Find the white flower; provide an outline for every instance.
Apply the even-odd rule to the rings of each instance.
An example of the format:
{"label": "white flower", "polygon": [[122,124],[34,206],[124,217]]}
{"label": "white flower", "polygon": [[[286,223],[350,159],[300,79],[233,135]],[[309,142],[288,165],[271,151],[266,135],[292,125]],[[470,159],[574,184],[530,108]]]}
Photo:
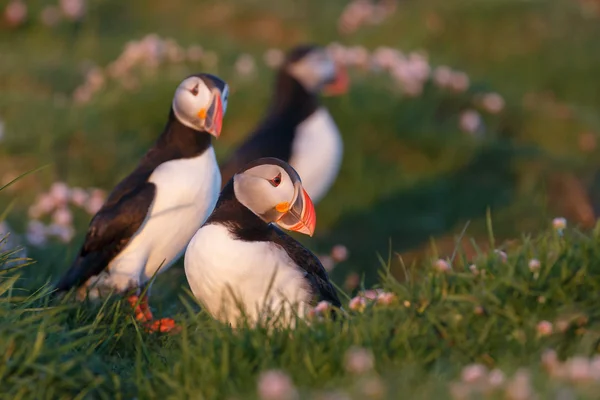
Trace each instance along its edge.
{"label": "white flower", "polygon": [[500,258],[503,263],[507,263],[506,262],[508,258],[507,254],[504,251],[496,249],[495,251],[494,249],[494,253]]}
{"label": "white flower", "polygon": [[238,74],[246,77],[252,75],[255,71],[255,63],[254,59],[251,55],[247,54],[243,54],[238,57],[235,63],[235,68]]}
{"label": "white flower", "polygon": [[344,358],[344,366],[346,370],[351,373],[359,375],[368,372],[374,368],[374,358],[372,352],[366,349],[358,347],[352,347],[346,351]]}
{"label": "white flower", "polygon": [[496,388],[497,388],[503,385],[505,381],[505,375],[501,370],[497,369],[493,369],[488,375],[488,382],[491,387]]}
{"label": "white flower", "polygon": [[298,398],[298,393],[289,376],[283,372],[278,370],[265,371],[259,376],[257,389],[260,400],[290,400]]}
{"label": "white flower", "polygon": [[70,191],[68,186],[63,182],[56,182],[52,184],[49,193],[51,197],[55,200],[56,204],[62,205],[67,203],[70,196]]}

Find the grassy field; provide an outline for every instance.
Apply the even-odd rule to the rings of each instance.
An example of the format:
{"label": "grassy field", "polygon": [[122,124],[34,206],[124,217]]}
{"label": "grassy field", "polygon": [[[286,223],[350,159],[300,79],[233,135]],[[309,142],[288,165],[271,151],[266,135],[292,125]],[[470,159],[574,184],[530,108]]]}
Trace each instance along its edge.
{"label": "grassy field", "polygon": [[[112,300],[105,305],[46,304],[43,286],[68,266],[84,235],[90,215],[74,209],[74,238],[65,242],[53,240],[43,246],[25,245],[35,263],[4,274],[0,283],[0,346],[6,362],[0,369],[0,395],[9,398],[113,398],[118,391],[123,398],[245,398],[254,396],[260,372],[275,367],[287,372],[303,397],[324,396],[337,389],[363,399],[365,387],[374,387],[372,397],[393,398],[400,392],[411,398],[460,397],[461,368],[475,361],[505,371],[507,383],[520,366],[529,368],[532,383],[541,399],[575,390],[581,398],[591,398],[595,385],[565,376],[562,380],[541,368],[541,353],[548,346],[561,356],[592,355],[597,351],[598,290],[597,235],[593,230],[600,205],[599,150],[596,145],[600,128],[600,98],[599,5],[593,0],[519,1],[515,0],[403,1],[383,21],[340,33],[339,21],[347,1],[128,1],[100,0],[87,2],[83,14],[54,21],[49,2],[27,1],[27,19],[11,26],[5,15],[0,27],[0,186],[28,171],[43,167],[0,192],[0,217],[24,237],[36,198],[57,181],[84,188],[109,189],[132,169],[163,127],[175,86],[184,76],[197,71],[213,72],[228,80],[232,89],[222,137],[215,145],[219,160],[227,155],[262,116],[271,91],[273,71],[262,59],[268,48],[286,49],[302,41],[362,47],[372,53],[381,45],[408,52],[425,52],[432,71],[443,65],[467,74],[470,83],[465,90],[445,90],[431,77],[416,96],[409,93],[388,73],[352,66],[352,87],[347,96],[323,99],[344,135],[345,153],[341,173],[330,194],[317,206],[318,222],[315,238],[300,240],[323,255],[338,243],[348,247],[349,257],[334,268],[332,278],[342,287],[350,274],[358,274],[367,289],[379,283],[396,294],[398,301],[388,307],[376,306],[339,323],[326,322],[269,337],[262,330],[233,332],[212,321],[190,300],[181,262],[158,278],[153,295],[160,315],[173,315],[187,327],[179,337],[151,337],[137,329],[124,305]],[[125,75],[110,72],[130,41],[138,41],[150,34],[172,39],[169,47],[184,49],[183,57],[175,50],[154,67],[134,64]],[[351,345],[373,351],[376,369],[356,377],[344,369],[344,355]],[[493,113],[480,100],[488,93],[500,93],[505,107]],[[452,257],[456,271],[446,274],[432,272],[435,259]],[[246,77],[235,66],[244,53],[255,59],[255,70]],[[96,67],[104,79],[92,95],[81,92]],[[555,216],[567,217],[570,227],[564,238],[549,228]],[[461,121],[466,111],[474,111],[482,118],[471,134]],[[538,323],[547,320],[555,325],[554,334],[539,336]],[[527,266],[532,257],[542,262],[536,279]],[[491,210],[495,239],[491,242],[486,211]],[[506,264],[490,251],[494,249],[509,251]],[[474,276],[467,267],[473,262],[487,274]],[[190,57],[195,45],[202,46],[205,55]],[[563,330],[555,328],[567,319],[576,322]],[[382,263],[388,270],[381,281]],[[500,389],[491,396],[505,396]]]}

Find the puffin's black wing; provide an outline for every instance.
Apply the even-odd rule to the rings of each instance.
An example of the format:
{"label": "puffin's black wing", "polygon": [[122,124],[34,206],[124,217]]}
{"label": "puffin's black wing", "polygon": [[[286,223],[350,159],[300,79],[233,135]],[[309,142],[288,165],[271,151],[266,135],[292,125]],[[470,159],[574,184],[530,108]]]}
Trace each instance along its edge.
{"label": "puffin's black wing", "polygon": [[273,236],[272,241],[281,246],[295,263],[306,272],[306,277],[319,301],[326,301],[337,307],[341,307],[341,303],[335,289],[329,280],[327,273],[316,255],[307,249],[294,239],[277,228],[273,226]]}
{"label": "puffin's black wing", "polygon": [[147,176],[140,176],[134,173],[121,182],[112,192],[103,206],[93,218],[91,222],[83,245],[75,261],[56,286],[57,291],[65,291],[75,286],[79,286],[93,276],[97,275],[103,271],[114,257],[126,246],[131,238],[138,230],[145,220],[150,207],[155,197],[156,188],[154,184],[147,181]]}

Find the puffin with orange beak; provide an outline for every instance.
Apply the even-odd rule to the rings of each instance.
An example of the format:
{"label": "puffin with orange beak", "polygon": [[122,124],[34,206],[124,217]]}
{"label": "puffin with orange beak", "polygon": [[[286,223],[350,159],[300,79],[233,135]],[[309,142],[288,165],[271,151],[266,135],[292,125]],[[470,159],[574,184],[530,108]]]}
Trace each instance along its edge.
{"label": "puffin with orange beak", "polygon": [[310,307],[320,301],[327,301],[337,308],[341,306],[338,296],[318,258],[310,251],[277,227],[313,236],[316,223],[316,216],[313,203],[306,191],[298,174],[290,165],[276,158],[261,158],[250,163],[232,177],[221,193],[215,209],[206,222],[190,242],[185,255],[185,272],[193,294],[212,316],[235,327],[243,316],[248,323],[266,322],[264,318],[276,316],[284,323],[294,322],[294,315],[304,316]]}
{"label": "puffin with orange beak", "polygon": [[333,184],[338,174],[343,154],[343,141],[337,126],[326,108],[320,104],[319,97],[321,93],[332,96],[344,94],[347,90],[349,80],[345,70],[323,47],[312,45],[301,45],[290,51],[277,74],[274,91],[267,115],[259,125],[221,167],[221,171],[224,185],[240,169],[253,160],[264,157],[275,157],[287,162],[301,175],[306,190],[315,203],[321,200]]}
{"label": "puffin with orange beak", "polygon": [[58,293],[77,287],[79,300],[87,296],[93,299],[113,292],[130,295],[128,299],[134,309],[136,318],[152,331],[168,331],[175,328],[174,320],[167,318],[155,321],[147,301],[148,289],[154,275],[166,271],[181,255],[192,237],[205,221],[216,204],[221,184],[221,178],[211,138],[218,138],[221,132],[223,117],[227,108],[229,86],[218,77],[208,74],[196,74],[182,81],[175,92],[166,126],[155,144],[142,159],[135,170],[115,187],[102,207],[92,219],[84,242],[72,265],[56,286]]}

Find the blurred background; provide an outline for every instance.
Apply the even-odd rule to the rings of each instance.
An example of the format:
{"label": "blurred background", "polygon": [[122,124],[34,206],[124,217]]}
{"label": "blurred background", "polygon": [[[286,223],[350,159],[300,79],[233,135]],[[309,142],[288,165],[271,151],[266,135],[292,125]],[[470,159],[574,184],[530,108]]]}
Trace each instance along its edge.
{"label": "blurred background", "polygon": [[[201,71],[215,73],[230,83],[231,93],[223,133],[214,146],[221,162],[265,114],[276,69],[287,49],[307,41],[325,46],[350,70],[351,88],[345,96],[322,99],[342,133],[345,151],[341,172],[331,191],[317,207],[318,229],[314,238],[298,238],[322,257],[337,283],[350,290],[364,278],[366,286],[376,282],[381,259],[390,259],[393,273],[402,279],[401,259],[407,264],[451,255],[460,240],[467,255],[488,250],[486,211],[490,209],[497,243],[546,229],[556,215],[584,228],[593,227],[600,204],[599,146],[600,121],[600,0],[405,0],[401,1],[243,0],[196,1],[188,0],[1,0],[0,9],[0,187],[26,172],[45,166],[0,192],[1,229],[12,232],[8,245],[20,242],[37,264],[27,267],[26,282],[33,287],[67,268],[81,243],[89,220],[113,185],[129,173],[157,138],[166,121],[174,89],[184,76]],[[186,283],[181,261],[156,283],[175,291]]]}

